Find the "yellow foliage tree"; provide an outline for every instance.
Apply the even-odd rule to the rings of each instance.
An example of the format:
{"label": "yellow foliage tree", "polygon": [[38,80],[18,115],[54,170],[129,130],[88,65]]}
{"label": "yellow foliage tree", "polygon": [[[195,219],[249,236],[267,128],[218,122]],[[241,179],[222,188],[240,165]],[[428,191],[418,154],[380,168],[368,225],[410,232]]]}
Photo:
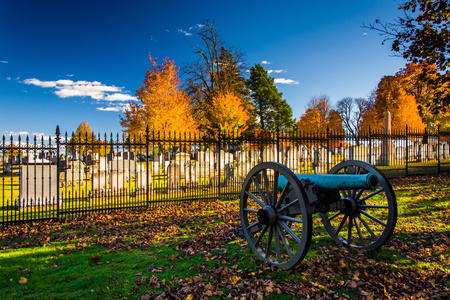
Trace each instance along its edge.
{"label": "yellow foliage tree", "polygon": [[324,95],[319,97],[313,97],[309,103],[305,113],[301,116],[299,122],[298,120],[297,125],[299,132],[312,132],[322,134],[327,131],[328,126],[330,130],[337,131],[343,131],[342,120],[338,112],[329,108],[329,97]]}
{"label": "yellow foliage tree", "polygon": [[247,130],[247,121],[250,117],[248,110],[244,106],[242,99],[232,93],[227,93],[223,94],[221,93],[212,99],[211,105],[209,108],[209,113],[213,126],[216,126],[216,128],[209,128],[214,131],[220,126],[222,131],[228,133],[232,133],[236,135],[241,135],[243,131]]}
{"label": "yellow foliage tree", "polygon": [[375,101],[371,110],[366,112],[363,117],[362,126],[365,130],[369,127],[382,129],[384,126],[386,112],[390,111],[392,118],[392,130],[405,130],[406,126],[416,129],[423,130],[426,126],[419,114],[417,103],[415,97],[407,92],[404,87],[404,78],[401,76],[386,76],[381,79],[377,89],[375,92]]}
{"label": "yellow foliage tree", "polygon": [[140,102],[131,102],[125,112],[125,117],[121,117],[121,123],[124,132],[128,135],[130,139],[139,139],[137,135],[145,135],[146,126],[149,126],[150,131],[193,132],[197,131],[197,124],[192,116],[190,102],[187,93],[179,88],[179,77],[177,73],[179,69],[175,65],[173,60],[171,61],[165,58],[162,65],[158,65],[157,60],[149,55],[150,62],[152,66],[146,73],[143,83],[136,92],[136,96]]}
{"label": "yellow foliage tree", "polygon": [[80,153],[85,153],[89,151],[93,152],[93,145],[97,140],[91,129],[89,125],[86,121],[83,121],[78,127],[75,133],[73,133],[71,138],[69,142],[68,148],[71,152],[76,149]]}

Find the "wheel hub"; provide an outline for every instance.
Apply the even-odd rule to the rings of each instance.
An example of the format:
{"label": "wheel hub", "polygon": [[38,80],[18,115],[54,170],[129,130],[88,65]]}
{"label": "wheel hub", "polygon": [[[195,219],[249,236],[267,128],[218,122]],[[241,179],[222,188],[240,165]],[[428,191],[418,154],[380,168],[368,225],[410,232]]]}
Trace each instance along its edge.
{"label": "wheel hub", "polygon": [[351,198],[345,198],[344,200],[343,198],[344,204],[344,208],[340,211],[345,214],[350,214],[350,215],[354,214],[357,210],[357,204],[355,200]]}
{"label": "wheel hub", "polygon": [[258,221],[263,225],[271,225],[275,224],[276,220],[276,211],[274,207],[270,206],[265,206],[265,207],[258,210],[257,215]]}

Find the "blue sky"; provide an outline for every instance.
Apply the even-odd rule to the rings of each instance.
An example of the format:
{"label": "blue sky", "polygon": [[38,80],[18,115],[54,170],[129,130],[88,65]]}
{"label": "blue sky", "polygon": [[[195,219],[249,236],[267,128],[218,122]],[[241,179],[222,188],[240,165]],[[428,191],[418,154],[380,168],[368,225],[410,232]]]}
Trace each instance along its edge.
{"label": "blue sky", "polygon": [[369,23],[378,18],[389,22],[402,13],[397,9],[399,2],[394,0],[306,1],[302,0],[290,1],[243,1],[207,1],[113,1],[82,0],[66,1],[18,1],[0,0],[0,134],[9,136],[21,134],[54,135],[57,124],[65,132],[73,132],[84,119],[96,133],[117,133],[122,131],[119,117],[127,103],[132,100],[149,66],[148,53],[162,61],[164,57],[175,60],[175,64],[180,67],[196,60],[192,47],[202,44],[197,35],[199,25],[206,19],[214,19],[217,30],[227,45],[240,48],[244,53],[248,65],[262,64],[276,80],[278,89],[293,109],[294,117],[299,119],[311,97],[327,94],[333,104],[345,97],[368,97],[383,76],[392,75],[407,64],[404,59],[393,56],[389,45],[381,45],[382,39],[378,34],[361,27],[363,23]]}

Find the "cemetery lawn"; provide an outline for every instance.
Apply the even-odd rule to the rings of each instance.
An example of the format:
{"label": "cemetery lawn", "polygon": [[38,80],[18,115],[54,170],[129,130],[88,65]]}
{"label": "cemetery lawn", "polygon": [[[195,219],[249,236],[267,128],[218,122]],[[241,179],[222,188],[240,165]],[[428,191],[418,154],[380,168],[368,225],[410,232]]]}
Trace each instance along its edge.
{"label": "cemetery lawn", "polygon": [[193,202],[181,205],[154,209],[122,211],[107,215],[97,214],[64,221],[46,221],[2,228],[0,235],[0,299],[235,299],[302,299],[308,297],[326,299],[378,299],[394,298],[423,299],[450,299],[450,173],[392,180],[398,203],[398,219],[393,238],[378,252],[363,252],[335,245],[324,229],[318,216],[315,217],[312,243],[307,257],[292,271],[278,270],[256,259],[245,240],[236,236],[233,229],[239,225],[239,201]]}

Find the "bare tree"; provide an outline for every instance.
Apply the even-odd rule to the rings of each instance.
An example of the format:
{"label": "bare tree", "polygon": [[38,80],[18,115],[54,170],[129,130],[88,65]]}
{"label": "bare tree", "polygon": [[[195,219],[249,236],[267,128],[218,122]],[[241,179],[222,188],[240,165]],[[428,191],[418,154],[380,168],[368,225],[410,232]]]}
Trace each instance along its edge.
{"label": "bare tree", "polygon": [[239,49],[232,47],[226,48],[223,40],[216,30],[214,21],[205,20],[198,34],[203,43],[203,46],[198,45],[194,47],[194,52],[198,57],[196,62],[186,65],[182,69],[183,73],[186,77],[186,89],[191,98],[195,116],[200,125],[204,128],[210,125],[210,119],[207,113],[213,98],[220,94],[231,93],[245,100],[246,108],[251,109],[250,99],[248,98],[249,92],[245,85],[244,71],[246,67],[244,56]]}
{"label": "bare tree", "polygon": [[355,139],[359,146],[359,134],[361,129],[361,125],[363,118],[364,111],[369,101],[363,98],[358,98],[354,99],[350,97],[346,97],[337,102],[337,110],[340,114],[343,122],[344,127]]}

